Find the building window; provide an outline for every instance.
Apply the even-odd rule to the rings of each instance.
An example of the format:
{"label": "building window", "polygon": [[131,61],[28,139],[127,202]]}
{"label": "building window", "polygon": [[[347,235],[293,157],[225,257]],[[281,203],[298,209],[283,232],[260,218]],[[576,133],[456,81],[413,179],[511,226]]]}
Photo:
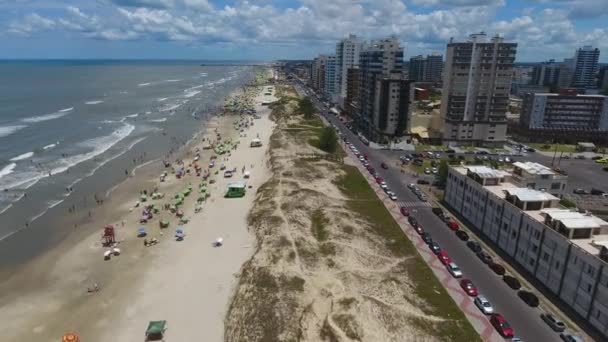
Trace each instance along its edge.
{"label": "building window", "polygon": [[513,239],[515,239],[517,235],[515,231],[514,232],[513,230],[511,235]]}
{"label": "building window", "polygon": [[586,292],[587,291],[589,294],[592,290],[592,286],[591,284],[587,284]]}
{"label": "building window", "polygon": [[555,268],[556,270],[560,268],[560,263],[561,262],[557,261],[555,263]]}
{"label": "building window", "polygon": [[509,224],[505,223],[503,224],[503,228],[505,231],[508,230],[508,225]]}
{"label": "building window", "polygon": [[529,258],[529,264],[530,266],[534,266],[535,262],[534,258]]}
{"label": "building window", "polygon": [[533,244],[532,247],[532,252],[534,252],[534,253],[538,250],[538,246],[537,246]]}
{"label": "building window", "polygon": [[587,274],[588,274],[592,277],[593,277],[595,272],[595,268],[593,266],[589,265],[588,264],[587,270]]}
{"label": "building window", "polygon": [[600,319],[601,315],[601,311],[598,309],[597,309],[595,314],[595,318],[598,319]]}
{"label": "building window", "polygon": [[542,257],[543,261],[548,261],[549,257],[549,254],[546,252],[544,252]]}
{"label": "building window", "polygon": [[533,234],[534,238],[538,240],[539,239],[541,234],[540,231],[536,231],[536,229]]}

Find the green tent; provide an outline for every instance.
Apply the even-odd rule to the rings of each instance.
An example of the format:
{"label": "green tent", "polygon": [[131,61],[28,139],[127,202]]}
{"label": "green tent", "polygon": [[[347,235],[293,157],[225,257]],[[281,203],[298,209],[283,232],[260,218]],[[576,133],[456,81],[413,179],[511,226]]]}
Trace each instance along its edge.
{"label": "green tent", "polygon": [[156,339],[162,339],[165,331],[167,323],[165,319],[160,321],[150,321],[146,330],[145,336],[146,334],[147,339],[151,340]]}
{"label": "green tent", "polygon": [[242,182],[238,182],[240,183],[234,183],[228,184],[228,188],[225,197],[230,198],[236,198],[245,196],[246,190],[246,184]]}
{"label": "green tent", "polygon": [[140,196],[141,203],[142,202],[146,202],[148,198],[147,195],[143,194]]}

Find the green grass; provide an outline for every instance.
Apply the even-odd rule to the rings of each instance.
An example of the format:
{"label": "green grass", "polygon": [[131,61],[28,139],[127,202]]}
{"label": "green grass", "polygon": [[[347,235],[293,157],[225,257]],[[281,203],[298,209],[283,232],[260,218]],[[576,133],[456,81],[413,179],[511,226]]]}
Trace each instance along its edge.
{"label": "green grass", "polygon": [[421,144],[419,144],[415,146],[416,151],[444,151],[447,149],[446,146],[440,145],[435,145]]}
{"label": "green grass", "polygon": [[480,341],[479,337],[460,309],[452,299],[417,252],[414,246],[405,235],[357,168],[346,165],[342,167],[345,175],[335,182],[348,199],[347,203],[352,210],[358,213],[370,223],[379,236],[384,237],[387,248],[399,257],[414,257],[407,261],[407,271],[416,293],[426,304],[424,310],[428,313],[446,319],[442,323],[426,327],[427,332],[444,340],[451,341]]}
{"label": "green grass", "polygon": [[564,207],[567,208],[574,208],[576,207],[576,203],[566,198],[562,198],[559,203]]}
{"label": "green grass", "polygon": [[547,151],[551,152],[556,151],[556,147],[557,148],[557,152],[562,152],[573,153],[577,152],[576,149],[576,145],[562,144],[550,144],[535,143],[531,144],[527,144],[531,147],[538,150],[543,151]]}

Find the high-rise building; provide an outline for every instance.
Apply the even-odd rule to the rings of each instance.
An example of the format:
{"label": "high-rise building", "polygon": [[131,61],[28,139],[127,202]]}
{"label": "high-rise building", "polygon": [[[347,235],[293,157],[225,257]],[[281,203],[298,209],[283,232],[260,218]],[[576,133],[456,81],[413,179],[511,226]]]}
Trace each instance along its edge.
{"label": "high-rise building", "polygon": [[598,88],[602,90],[608,90],[608,66],[603,66],[600,70],[598,77]]}
{"label": "high-rise building", "polygon": [[557,84],[557,89],[566,89],[571,87],[573,79],[574,73],[574,61],[571,57],[563,60],[565,61],[559,65],[558,79]]}
{"label": "high-rise building", "polygon": [[426,59],[422,55],[418,55],[410,58],[409,65],[409,70],[408,79],[416,82],[420,82],[424,80],[426,63]]}
{"label": "high-rise building", "polygon": [[485,33],[471,35],[469,42],[458,42],[450,41],[447,47],[446,61],[444,70],[441,114],[445,121],[444,130],[444,140],[476,145],[501,145],[506,139],[506,115],[507,111],[517,45],[516,43],[505,43],[503,38],[496,36],[487,42]]}
{"label": "high-rise building", "polygon": [[531,79],[529,84],[548,87],[554,87],[557,85],[559,77],[560,63],[555,62],[552,58],[551,60],[544,62],[534,66]]}
{"label": "high-rise building", "polygon": [[337,59],[335,55],[329,55],[326,59],[325,68],[324,91],[325,97],[333,101],[336,94],[336,89],[337,79],[336,75],[337,69]]}
{"label": "high-rise building", "polygon": [[571,86],[578,89],[587,89],[595,87],[594,77],[598,70],[598,63],[600,52],[599,48],[594,48],[590,46],[585,46],[577,50],[574,59],[574,72]]}
{"label": "high-rise building", "polygon": [[347,86],[346,97],[344,103],[344,109],[348,117],[352,119],[359,109],[359,103],[358,105],[359,97],[359,85],[360,71],[358,67],[350,67],[347,72]]}
{"label": "high-rise building", "polygon": [[373,131],[374,106],[374,102],[376,98],[376,81],[388,77],[392,74],[397,73],[402,73],[403,63],[403,51],[396,37],[392,37],[380,40],[373,41],[363,49],[360,54],[359,67],[360,72],[359,85],[359,109],[356,115],[356,123],[360,130],[371,137]]}
{"label": "high-rise building", "polygon": [[327,60],[327,56],[323,55],[319,55],[318,57],[313,60],[312,68],[311,73],[311,79],[312,87],[318,92],[323,92],[325,85],[325,65]]}
{"label": "high-rise building", "polygon": [[409,125],[410,117],[410,107],[413,102],[414,87],[409,86],[414,82],[409,80],[404,80],[401,72],[396,72],[387,76],[377,77],[373,113],[372,140],[380,141],[404,135]]}
{"label": "high-rise building", "polygon": [[520,126],[526,129],[533,130],[540,130],[562,132],[566,134],[569,131],[599,131],[608,132],[608,97],[600,95],[578,95],[574,90],[557,93],[546,93],[526,94],[523,101],[522,110],[520,117]]}
{"label": "high-rise building", "polygon": [[338,102],[345,110],[345,100],[348,87],[348,70],[353,67],[359,65],[359,57],[361,46],[361,42],[357,39],[356,35],[349,35],[349,37],[342,40],[336,44],[336,65],[337,63],[336,76],[337,80],[336,91],[338,95]]}
{"label": "high-rise building", "polygon": [[440,82],[443,69],[443,55],[433,54],[425,57],[421,55],[412,57],[410,58],[408,79],[418,82]]}

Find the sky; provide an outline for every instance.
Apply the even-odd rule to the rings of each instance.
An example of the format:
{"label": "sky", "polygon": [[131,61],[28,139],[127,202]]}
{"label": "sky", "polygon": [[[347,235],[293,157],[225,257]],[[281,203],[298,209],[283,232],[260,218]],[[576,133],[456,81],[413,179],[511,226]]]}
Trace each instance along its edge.
{"label": "sky", "polygon": [[447,42],[451,37],[462,41],[472,33],[483,31],[490,35],[498,34],[518,44],[517,62],[531,62],[572,57],[576,48],[590,44],[601,49],[600,61],[608,63],[608,0],[0,0],[0,59],[223,59],[246,60],[309,59],[320,53],[331,53],[339,39],[354,33],[363,39],[376,39],[394,35],[402,42],[406,56],[436,52],[443,53]]}

